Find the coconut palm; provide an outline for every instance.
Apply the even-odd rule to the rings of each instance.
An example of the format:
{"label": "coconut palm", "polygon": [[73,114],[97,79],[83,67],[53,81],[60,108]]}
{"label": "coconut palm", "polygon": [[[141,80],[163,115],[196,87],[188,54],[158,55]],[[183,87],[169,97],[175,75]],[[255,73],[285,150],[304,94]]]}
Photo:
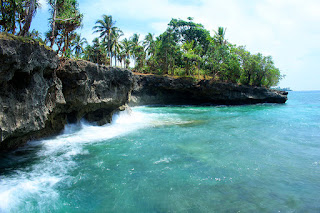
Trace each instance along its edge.
{"label": "coconut palm", "polygon": [[131,37],[131,40],[133,47],[139,46],[140,44],[139,40],[140,36],[141,35],[136,33],[132,35],[134,36]]}
{"label": "coconut palm", "polygon": [[94,33],[100,33],[100,38],[104,38],[107,42],[108,53],[110,58],[110,65],[112,65],[111,43],[112,43],[112,32],[116,30],[115,23],[117,22],[113,21],[112,16],[103,15],[102,18],[102,19],[96,21],[96,25],[92,28],[95,30]]}
{"label": "coconut palm", "polygon": [[[122,51],[125,55],[126,59],[125,62],[127,59],[128,61],[131,55],[131,47],[132,45],[130,41],[126,38],[121,41]],[[126,64],[128,63],[125,63],[125,68],[127,68]]]}
{"label": "coconut palm", "polygon": [[71,46],[73,46],[72,52],[73,50],[74,52],[76,57],[79,58],[79,57],[84,51],[84,45],[88,44],[87,40],[86,39],[86,38],[81,37],[81,33],[79,36],[79,34],[75,34],[75,37],[73,41],[72,39]]}
{"label": "coconut palm", "polygon": [[[140,35],[135,33],[130,39],[131,45],[131,54],[133,58],[135,63],[136,63],[137,48],[140,46],[140,42],[139,39]],[[140,52],[140,49],[139,50]]]}
{"label": "coconut palm", "polygon": [[146,35],[145,40],[144,38],[143,44],[142,44],[145,49],[146,55],[150,56],[154,54],[155,44],[154,38],[154,34],[148,33],[148,35]]}
{"label": "coconut palm", "polygon": [[123,37],[123,32],[117,28],[113,30],[112,35],[112,41],[111,48],[114,54],[115,60],[115,67],[117,63],[117,54],[119,54],[121,49],[121,45],[119,40],[122,35]]}
{"label": "coconut palm", "polygon": [[225,37],[226,29],[227,28],[219,27],[217,32],[216,30],[215,32],[215,36],[217,43],[221,45],[226,43]]}

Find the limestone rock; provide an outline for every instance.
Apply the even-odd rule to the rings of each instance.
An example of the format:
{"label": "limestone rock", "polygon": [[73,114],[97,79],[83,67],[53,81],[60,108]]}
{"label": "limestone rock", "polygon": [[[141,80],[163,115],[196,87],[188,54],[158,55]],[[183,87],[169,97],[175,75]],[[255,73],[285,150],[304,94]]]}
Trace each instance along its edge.
{"label": "limestone rock", "polygon": [[0,149],[4,149],[15,148],[27,140],[27,134],[32,138],[31,133],[35,133],[49,125],[50,121],[50,114],[53,114],[57,105],[65,103],[61,90],[61,81],[55,75],[54,71],[58,64],[58,59],[53,51],[48,50],[44,46],[20,42],[22,41],[7,39],[0,39],[0,105]]}
{"label": "limestone rock", "polygon": [[123,110],[127,103],[133,86],[133,76],[130,71],[100,66],[90,62],[70,60],[69,61],[59,60],[55,53],[38,44],[26,43],[12,39],[0,39],[0,115],[0,150],[4,150],[13,149],[23,144],[29,140],[52,135],[61,131],[67,122],[77,122],[83,117],[89,121],[102,125],[111,121],[112,114],[118,110]]}
{"label": "limestone rock", "polygon": [[112,68],[104,66],[100,66],[90,62],[81,60],[70,60],[66,61],[63,61],[57,71],[57,75],[62,82],[63,88],[63,92],[65,99],[68,104],[68,108],[66,110],[68,113],[68,119],[72,121],[76,121],[84,117],[87,121],[94,122],[101,125],[111,121],[111,117],[114,111],[119,110],[128,102],[130,93],[133,86],[133,76],[130,71],[118,68]]}
{"label": "limestone rock", "polygon": [[235,105],[246,104],[269,103],[285,103],[287,100],[287,92],[282,92],[268,89],[261,87],[255,87],[232,84],[233,83],[224,83],[207,80],[196,82],[191,79],[186,79],[182,78],[176,79],[175,78],[149,75],[136,75],[134,87],[131,97],[130,105],[134,106],[139,105],[164,105],[168,104],[191,105]]}

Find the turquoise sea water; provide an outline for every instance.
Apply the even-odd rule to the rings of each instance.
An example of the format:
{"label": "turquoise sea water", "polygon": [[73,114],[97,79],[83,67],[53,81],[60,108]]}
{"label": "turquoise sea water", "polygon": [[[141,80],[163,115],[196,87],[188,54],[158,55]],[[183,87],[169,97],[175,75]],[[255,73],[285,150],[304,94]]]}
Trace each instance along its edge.
{"label": "turquoise sea water", "polygon": [[320,212],[320,92],[289,92],[289,102],[281,105],[269,104],[247,106],[187,107],[140,107],[132,108],[132,112],[123,112],[115,116],[112,124],[99,127],[84,122],[80,124],[67,126],[63,134],[53,138],[31,142],[25,147],[12,153],[0,155],[0,212]]}

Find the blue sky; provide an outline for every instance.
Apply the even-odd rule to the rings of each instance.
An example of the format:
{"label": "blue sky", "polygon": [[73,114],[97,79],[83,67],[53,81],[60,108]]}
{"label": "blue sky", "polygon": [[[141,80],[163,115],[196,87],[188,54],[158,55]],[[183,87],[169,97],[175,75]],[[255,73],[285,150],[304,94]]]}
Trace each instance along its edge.
{"label": "blue sky", "polygon": [[[83,28],[77,31],[90,41],[98,35],[92,34],[92,28],[96,20],[101,18],[103,14],[112,15],[118,27],[124,31],[126,37],[130,37],[134,33],[139,33],[141,40],[149,32],[158,35],[164,31],[171,18],[181,18],[194,17],[194,21],[202,24],[212,32],[220,26],[227,27],[226,36],[229,42],[239,45],[245,45],[250,52],[255,53],[260,52],[265,55],[272,55],[276,65],[286,77],[280,83],[280,87],[290,87],[295,90],[320,90],[320,11],[320,0],[222,0],[134,0],[119,0],[115,1],[97,0],[79,0],[80,11],[84,14]],[[31,27],[42,32],[48,31],[48,7],[45,0],[40,0],[42,7],[37,13]]]}

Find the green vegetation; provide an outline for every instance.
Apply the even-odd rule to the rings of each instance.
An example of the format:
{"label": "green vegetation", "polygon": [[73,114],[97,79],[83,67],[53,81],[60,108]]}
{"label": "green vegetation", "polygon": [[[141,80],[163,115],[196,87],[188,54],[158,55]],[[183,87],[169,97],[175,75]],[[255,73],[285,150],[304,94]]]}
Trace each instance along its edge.
{"label": "green vegetation", "polygon": [[119,66],[128,68],[133,60],[133,70],[142,73],[188,77],[199,79],[211,79],[217,81],[236,83],[246,85],[271,87],[278,84],[282,77],[278,68],[276,68],[271,57],[260,54],[252,54],[242,46],[236,46],[225,39],[226,29],[220,26],[212,35],[202,24],[195,23],[190,16],[187,20],[175,19],[171,20],[165,32],[157,37],[150,33],[142,40],[139,34],[135,34],[129,39],[125,38],[120,40],[124,33],[117,26],[111,15],[103,15],[101,19],[97,20],[93,29],[93,33],[99,33],[98,37],[93,40],[91,45],[75,31],[81,26],[83,16],[80,12],[77,0],[48,0],[51,15],[49,22],[51,26],[43,41],[38,31],[34,30],[30,33],[28,32],[32,18],[39,6],[37,0],[23,1],[1,0],[0,11],[0,30],[6,32],[32,38],[42,43],[50,44],[50,48],[55,48],[60,56],[87,60],[99,64]]}
{"label": "green vegetation", "polygon": [[51,26],[51,30],[46,34],[47,38],[51,43],[51,49],[55,43],[58,47],[58,52],[62,52],[62,54],[67,56],[71,54],[70,48],[70,40],[74,39],[78,36],[74,31],[81,26],[83,15],[79,12],[79,8],[77,0],[48,0],[48,2],[51,7],[50,11],[51,13],[51,18],[49,19]]}
{"label": "green vegetation", "polygon": [[52,48],[56,45],[58,54],[69,57],[74,53],[77,57],[80,53],[79,47],[70,50],[70,45],[77,46],[76,42],[72,41],[78,39],[80,43],[84,41],[75,33],[75,30],[81,26],[82,19],[83,15],[79,12],[79,8],[77,0],[48,0],[48,4],[50,5],[51,18],[49,20],[51,28],[45,35],[46,39],[42,40],[40,33],[35,30],[29,31],[33,16],[35,15],[36,11],[40,6],[38,0],[0,0],[0,32],[3,32],[24,37],[27,39],[32,38],[42,44],[51,42],[50,47]]}
{"label": "green vegetation", "polygon": [[168,25],[167,30],[157,37],[150,33],[141,41],[139,34],[135,34],[129,39],[125,38],[121,41],[118,40],[123,34],[121,30],[117,27],[111,16],[104,15],[101,20],[97,20],[94,33],[100,33],[99,38],[94,38],[92,46],[88,45],[84,52],[84,59],[100,64],[104,64],[117,65],[117,60],[124,67],[128,67],[131,58],[134,63],[133,70],[141,73],[190,77],[200,79],[212,79],[218,81],[236,83],[246,85],[271,87],[278,84],[282,77],[278,68],[276,68],[271,57],[260,54],[252,54],[242,46],[237,46],[230,43],[225,39],[226,29],[220,26],[212,37],[209,31],[205,29],[203,25],[193,22],[193,19],[189,17],[187,21],[176,19],[172,19]]}
{"label": "green vegetation", "polygon": [[33,16],[35,15],[36,11],[39,6],[39,4],[37,0],[1,0],[0,3],[0,29],[2,32],[6,32],[10,33],[15,34],[17,30],[18,27],[19,30],[18,35],[23,36],[27,36],[32,20]]}

